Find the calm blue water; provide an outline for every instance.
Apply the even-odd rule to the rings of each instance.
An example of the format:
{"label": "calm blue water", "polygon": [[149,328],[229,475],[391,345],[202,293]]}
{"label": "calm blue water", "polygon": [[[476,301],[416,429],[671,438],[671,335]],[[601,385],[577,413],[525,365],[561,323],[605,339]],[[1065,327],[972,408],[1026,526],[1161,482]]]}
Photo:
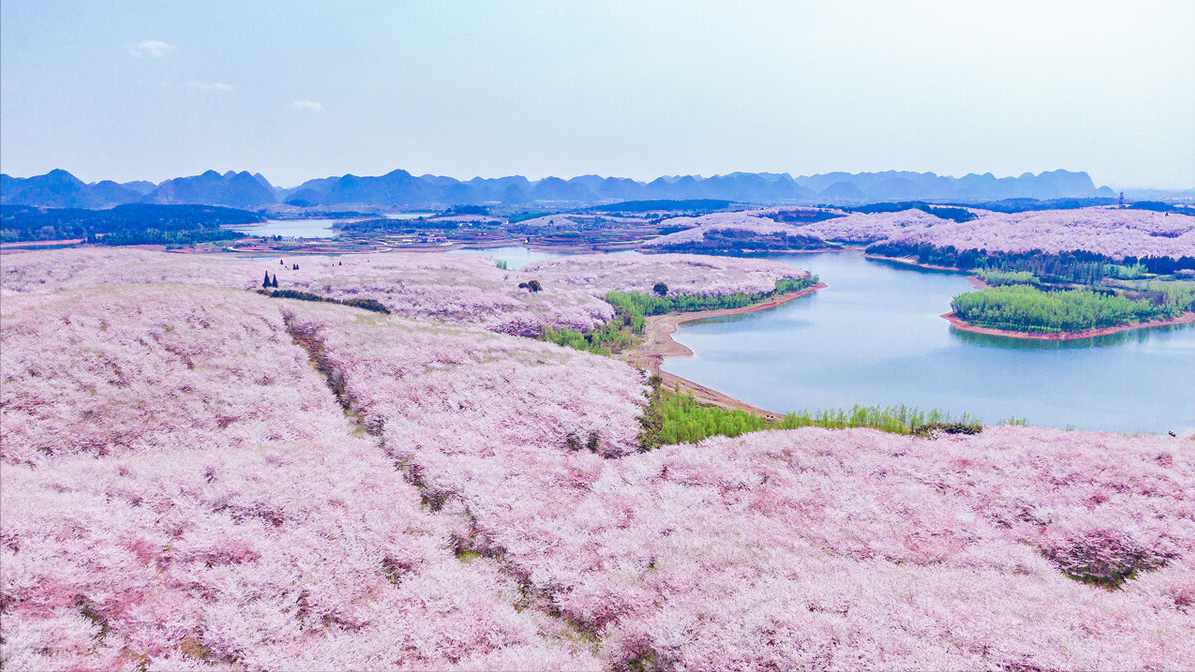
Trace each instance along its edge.
{"label": "calm blue water", "polygon": [[[571,256],[576,253],[560,253],[539,251],[524,247],[516,246],[451,250],[450,253],[461,254],[480,254],[496,260],[506,260],[509,269],[518,270],[533,262],[566,256]],[[621,251],[598,253],[600,254],[623,255],[638,255],[642,253],[634,250],[623,250]]]}
{"label": "calm blue water", "polygon": [[262,224],[240,225],[228,226],[229,229],[242,232],[252,236],[278,236],[298,238],[330,238],[336,235],[331,227],[345,220],[323,219],[305,219],[303,220],[269,220]]}
{"label": "calm blue water", "polygon": [[1025,341],[960,332],[938,316],[948,311],[952,296],[972,289],[962,275],[930,272],[867,260],[856,254],[829,253],[801,255],[779,255],[772,258],[815,272],[830,287],[769,311],[682,325],[674,338],[696,352],[694,358],[666,360],[664,369],[763,408],[779,411],[899,404],[969,413],[992,424],[1016,415],[1038,425],[1131,432],[1195,432],[1195,329],[1190,326],[1132,331],[1096,339],[1062,342]]}
{"label": "calm blue water", "polygon": [[507,268],[515,270],[520,269],[533,262],[567,256],[564,254],[532,250],[525,247],[511,246],[473,249],[460,249],[449,251],[454,254],[480,254],[495,260],[503,260],[507,262]]}

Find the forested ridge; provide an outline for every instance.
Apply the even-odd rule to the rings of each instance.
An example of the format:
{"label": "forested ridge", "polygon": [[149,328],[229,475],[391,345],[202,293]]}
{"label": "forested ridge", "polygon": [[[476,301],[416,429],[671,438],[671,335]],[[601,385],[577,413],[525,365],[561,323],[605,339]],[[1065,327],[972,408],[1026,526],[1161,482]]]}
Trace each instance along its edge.
{"label": "forested ridge", "polygon": [[74,208],[54,209],[41,209],[29,206],[7,205],[0,207],[0,240],[6,242],[81,239],[91,243],[111,245],[149,244],[190,244],[199,242],[240,238],[245,234],[220,228],[226,225],[258,223],[266,221],[263,216],[248,211],[216,206],[189,205],[127,204],[104,210],[91,210]]}

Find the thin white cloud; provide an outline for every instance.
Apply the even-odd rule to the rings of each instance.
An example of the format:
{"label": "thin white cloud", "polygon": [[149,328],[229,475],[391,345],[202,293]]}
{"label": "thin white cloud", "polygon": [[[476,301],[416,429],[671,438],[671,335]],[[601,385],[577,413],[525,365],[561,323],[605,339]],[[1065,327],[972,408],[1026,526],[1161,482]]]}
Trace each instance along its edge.
{"label": "thin white cloud", "polygon": [[322,112],[323,108],[322,104],[316,101],[306,100],[299,100],[291,103],[290,106],[292,109],[316,112]]}
{"label": "thin white cloud", "polygon": [[221,82],[216,82],[206,83],[192,80],[187,83],[187,87],[194,90],[221,92],[229,92],[233,91],[233,86],[229,84]]}
{"label": "thin white cloud", "polygon": [[128,45],[126,48],[130,56],[139,58],[144,55],[148,55],[155,58],[160,58],[175,48],[173,45],[160,41],[144,41],[134,45]]}

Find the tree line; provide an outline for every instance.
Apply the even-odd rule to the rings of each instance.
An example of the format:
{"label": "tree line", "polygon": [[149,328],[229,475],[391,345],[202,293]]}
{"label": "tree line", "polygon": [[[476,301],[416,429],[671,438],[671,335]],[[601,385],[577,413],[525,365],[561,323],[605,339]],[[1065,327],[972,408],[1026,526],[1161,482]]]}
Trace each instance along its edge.
{"label": "tree line", "polygon": [[201,205],[125,204],[106,210],[90,210],[73,208],[51,209],[7,205],[0,207],[0,239],[5,242],[80,239],[94,243],[112,245],[148,244],[183,244],[240,238],[246,234],[220,228],[227,225],[265,222],[265,218],[255,213],[231,208]]}
{"label": "tree line", "polygon": [[1109,267],[1122,266],[1130,267],[1139,266],[1147,272],[1162,275],[1169,275],[1181,270],[1195,270],[1195,257],[1142,257],[1128,256],[1119,261],[1109,256],[1082,250],[1054,253],[1032,250],[1024,252],[991,252],[980,249],[957,250],[954,246],[938,247],[928,243],[882,241],[871,245],[866,250],[867,254],[897,258],[902,257],[916,258],[920,264],[951,267],[966,271],[983,269],[1015,272],[1028,271],[1044,281],[1096,284],[1109,276]]}
{"label": "tree line", "polygon": [[1083,289],[1079,290],[1044,291],[1035,287],[1023,285],[1010,285],[955,296],[950,305],[956,316],[972,325],[1015,331],[1043,333],[1078,332],[1175,317],[1195,307],[1195,291],[1188,286],[1177,287],[1145,293],[1138,298]]}

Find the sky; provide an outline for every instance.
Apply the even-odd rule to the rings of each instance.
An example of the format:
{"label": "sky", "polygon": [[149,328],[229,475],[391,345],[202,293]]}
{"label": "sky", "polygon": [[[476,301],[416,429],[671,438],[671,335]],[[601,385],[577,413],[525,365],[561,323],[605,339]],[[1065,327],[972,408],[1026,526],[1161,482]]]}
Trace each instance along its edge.
{"label": "sky", "polygon": [[282,187],[333,174],[378,175],[397,169],[458,177],[613,175],[649,180],[660,175],[770,171],[798,175],[834,171],[916,170],[959,176],[973,172],[1004,176],[1062,168],[1089,172],[1097,184],[1121,188],[1191,188],[1195,186],[1195,7],[1193,0],[1114,2],[1095,0],[735,2],[302,2],[60,2],[53,0],[4,0],[0,5],[0,171],[24,177],[63,167],[85,180],[160,180],[214,169],[259,172]]}

